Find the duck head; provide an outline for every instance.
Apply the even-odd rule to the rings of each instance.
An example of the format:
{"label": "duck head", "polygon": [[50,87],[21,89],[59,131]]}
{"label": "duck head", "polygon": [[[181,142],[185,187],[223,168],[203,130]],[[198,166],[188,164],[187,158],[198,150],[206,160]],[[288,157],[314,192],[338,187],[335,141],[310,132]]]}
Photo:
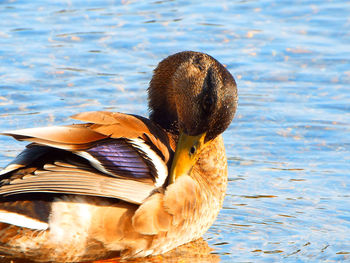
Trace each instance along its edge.
{"label": "duck head", "polygon": [[162,61],[161,61],[155,70],[148,91],[149,97],[150,119],[173,134],[179,136],[175,154],[170,173],[170,183],[174,182],[178,176],[189,173],[198,158],[199,154],[203,148],[226,129],[231,122],[236,111],[238,98],[236,83],[233,77],[225,67],[212,57],[203,53],[188,51],[173,54]]}

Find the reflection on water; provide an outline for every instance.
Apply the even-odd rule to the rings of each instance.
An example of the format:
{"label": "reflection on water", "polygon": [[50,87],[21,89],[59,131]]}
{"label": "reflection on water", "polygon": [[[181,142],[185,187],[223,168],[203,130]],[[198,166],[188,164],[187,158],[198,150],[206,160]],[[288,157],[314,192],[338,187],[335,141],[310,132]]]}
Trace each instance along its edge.
{"label": "reflection on water", "polygon": [[[220,262],[220,257],[213,250],[206,241],[201,238],[197,240],[181,246],[167,253],[162,255],[152,256],[144,258],[138,258],[126,260],[123,260],[119,257],[101,260],[92,261],[88,263],[117,263],[121,262],[138,263],[173,263],[177,262],[188,263],[199,263],[203,262],[210,263],[216,263]],[[28,263],[28,260],[11,260],[4,258],[0,258],[0,263]]]}
{"label": "reflection on water", "polygon": [[[213,253],[213,249],[209,246],[207,242],[201,238],[201,239],[195,241],[181,246],[163,255],[156,256],[144,258],[132,259],[126,262],[135,263],[143,262],[150,263],[173,263],[177,262],[190,263],[199,263],[203,262],[212,263],[216,263],[220,262],[219,256]],[[102,260],[91,262],[92,263],[115,263],[120,262],[120,258],[113,258],[115,259]]]}
{"label": "reflection on water", "polygon": [[[148,116],[146,88],[154,67],[165,56],[181,50],[196,50],[209,53],[226,65],[236,78],[239,89],[239,107],[235,120],[224,135],[229,163],[229,186],[224,206],[217,220],[204,237],[213,250],[204,261],[219,260],[223,262],[338,261],[350,261],[350,189],[348,172],[350,168],[350,52],[349,21],[350,5],[345,1],[223,1],[94,1],[0,1],[0,130],[10,130],[28,127],[71,123],[69,116],[81,111],[98,110],[121,111]],[[1,136],[0,167],[9,162],[26,144]],[[157,257],[151,261],[190,262],[187,256],[176,254],[175,258]]]}

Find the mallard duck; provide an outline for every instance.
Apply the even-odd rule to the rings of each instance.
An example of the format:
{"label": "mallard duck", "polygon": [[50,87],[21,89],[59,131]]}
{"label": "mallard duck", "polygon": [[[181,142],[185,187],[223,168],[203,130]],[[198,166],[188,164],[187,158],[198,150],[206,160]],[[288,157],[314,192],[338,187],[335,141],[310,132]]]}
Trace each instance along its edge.
{"label": "mallard duck", "polygon": [[87,112],[74,115],[73,119],[85,122],[78,124],[17,130],[2,133],[18,140],[31,142],[17,158],[0,172],[0,254],[13,258],[23,258],[35,261],[69,262],[104,258],[117,254],[123,258],[142,257],[164,253],[181,245],[201,237],[213,223],[223,203],[227,184],[227,160],[221,134],[232,121],[237,107],[237,92],[235,80],[226,68],[211,56],[198,52],[186,51],[172,55],[161,61],[155,70],[148,89],[150,114],[149,119],[136,115],[105,111]]}

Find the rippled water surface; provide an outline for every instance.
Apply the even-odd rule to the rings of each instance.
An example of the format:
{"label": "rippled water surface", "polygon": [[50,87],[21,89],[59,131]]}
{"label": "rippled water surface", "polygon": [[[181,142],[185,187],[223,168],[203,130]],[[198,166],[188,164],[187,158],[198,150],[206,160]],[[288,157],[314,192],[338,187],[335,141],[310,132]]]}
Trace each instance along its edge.
{"label": "rippled water surface", "polygon": [[[70,115],[81,111],[98,110],[122,111],[148,116],[146,91],[153,69],[159,61],[170,54],[184,50],[195,50],[209,53],[227,66],[237,80],[239,91],[239,107],[235,120],[224,135],[229,163],[229,184],[223,210],[204,238],[222,262],[321,262],[350,261],[350,62],[350,1],[252,1],[63,1],[13,1],[0,1],[0,130],[71,123]],[[5,166],[26,145],[6,137],[0,137],[0,167]]]}

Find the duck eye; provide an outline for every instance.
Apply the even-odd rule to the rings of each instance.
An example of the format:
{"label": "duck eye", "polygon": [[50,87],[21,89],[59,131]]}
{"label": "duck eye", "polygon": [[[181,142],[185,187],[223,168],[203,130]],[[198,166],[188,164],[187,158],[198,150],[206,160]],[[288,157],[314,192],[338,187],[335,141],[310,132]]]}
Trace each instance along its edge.
{"label": "duck eye", "polygon": [[196,151],[196,147],[194,146],[193,145],[190,149],[190,154],[193,155]]}
{"label": "duck eye", "polygon": [[207,95],[207,97],[206,95],[203,101],[203,109],[205,112],[209,112],[211,109],[213,105],[213,98],[211,96]]}

